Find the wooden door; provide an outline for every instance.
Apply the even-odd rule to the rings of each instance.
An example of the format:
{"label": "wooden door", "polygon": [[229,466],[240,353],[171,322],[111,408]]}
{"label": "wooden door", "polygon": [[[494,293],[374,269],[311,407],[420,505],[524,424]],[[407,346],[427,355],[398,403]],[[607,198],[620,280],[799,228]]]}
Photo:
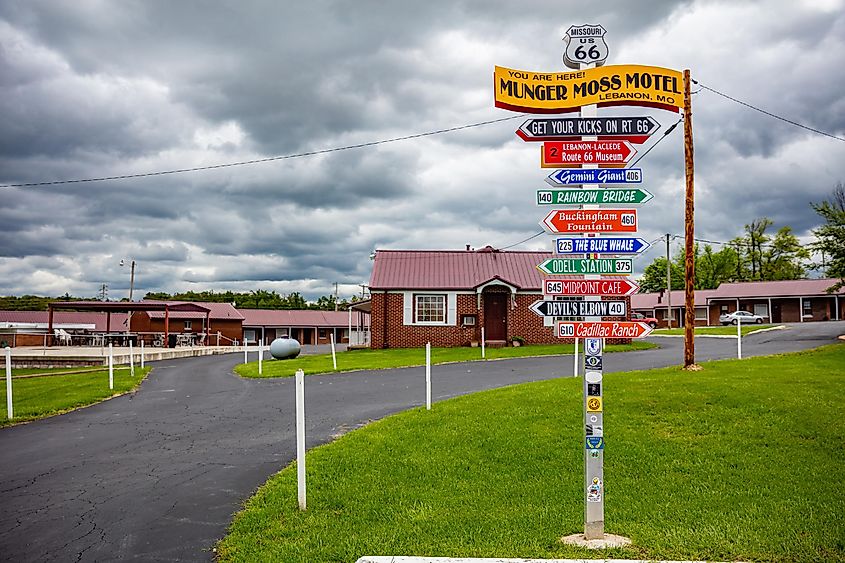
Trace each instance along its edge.
{"label": "wooden door", "polygon": [[507,340],[507,303],[508,295],[503,293],[490,293],[484,295],[485,336],[486,340]]}

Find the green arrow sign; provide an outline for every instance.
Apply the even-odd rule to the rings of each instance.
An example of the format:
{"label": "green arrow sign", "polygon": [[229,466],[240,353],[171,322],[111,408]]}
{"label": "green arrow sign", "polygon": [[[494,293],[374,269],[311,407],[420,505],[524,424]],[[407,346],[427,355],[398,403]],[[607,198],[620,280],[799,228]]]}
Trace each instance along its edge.
{"label": "green arrow sign", "polygon": [[549,258],[536,267],[542,272],[549,275],[584,274],[627,275],[632,273],[632,259],[625,258],[609,259],[581,259]]}
{"label": "green arrow sign", "polygon": [[612,188],[597,190],[537,190],[537,205],[580,205],[584,203],[617,203],[621,204],[644,203],[654,197],[651,193],[641,188],[622,189]]}
{"label": "green arrow sign", "polygon": [[537,205],[557,205],[602,204],[638,204],[646,202],[653,198],[652,193],[640,188],[632,189],[573,189],[537,190]]}

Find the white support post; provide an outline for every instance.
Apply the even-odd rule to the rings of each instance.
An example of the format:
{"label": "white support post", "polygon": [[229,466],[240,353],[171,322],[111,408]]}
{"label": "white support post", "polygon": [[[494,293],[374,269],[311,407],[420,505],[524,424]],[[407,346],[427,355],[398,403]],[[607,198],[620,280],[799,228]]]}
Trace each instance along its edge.
{"label": "white support post", "polygon": [[738,359],[742,359],[742,346],[741,341],[742,343],[741,326],[741,318],[737,317],[737,351]]}
{"label": "white support post", "polygon": [[10,421],[13,417],[13,409],[12,388],[11,365],[11,348],[7,346],[5,350],[6,385],[7,415]]}
{"label": "white support post", "polygon": [[481,329],[481,345],[482,359],[486,359],[485,343],[486,345],[485,334],[485,329],[483,326]]}
{"label": "white support post", "polygon": [[578,338],[574,338],[574,356],[573,373],[573,377],[577,378],[579,374],[578,365],[578,359],[579,351]]}
{"label": "white support post", "polygon": [[133,344],[130,338],[129,343],[129,350],[130,370],[130,374],[133,378],[135,374],[134,358],[133,349]]}
{"label": "white support post", "polygon": [[248,340],[244,339],[244,364],[248,363],[248,350],[247,341]]}
{"label": "white support post", "polygon": [[114,390],[113,378],[114,374],[113,353],[113,345],[110,341],[109,346],[108,364],[109,380],[109,386],[110,390]]}
{"label": "white support post", "polygon": [[333,369],[337,371],[336,351],[335,344],[334,329],[332,329],[332,331],[330,335],[331,339],[331,348],[333,364]]}
{"label": "white support post", "polygon": [[142,339],[140,343],[140,366],[142,370],[143,370],[145,366],[144,347],[144,340]]}
{"label": "white support post", "polygon": [[263,368],[262,364],[263,360],[263,342],[259,342],[258,345],[258,371],[259,375],[263,375]]}
{"label": "white support post", "polygon": [[299,509],[302,511],[306,510],[306,490],[305,467],[305,413],[304,390],[304,373],[302,369],[298,369],[295,375],[296,405],[296,429],[297,451],[297,484]]}
{"label": "white support post", "polygon": [[431,346],[430,342],[427,342],[426,347],[426,370],[425,374],[426,376],[426,406],[427,410],[431,410]]}

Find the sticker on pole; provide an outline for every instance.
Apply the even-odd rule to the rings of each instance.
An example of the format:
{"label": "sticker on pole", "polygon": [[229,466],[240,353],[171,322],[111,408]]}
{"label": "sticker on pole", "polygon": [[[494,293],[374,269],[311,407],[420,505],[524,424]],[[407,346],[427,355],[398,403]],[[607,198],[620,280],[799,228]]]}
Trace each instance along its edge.
{"label": "sticker on pole", "polygon": [[591,483],[587,488],[587,496],[586,498],[587,502],[591,502],[598,503],[602,501],[602,481],[598,477],[594,477]]}
{"label": "sticker on pole", "polygon": [[603,437],[599,437],[593,436],[595,437],[586,437],[586,447],[589,449],[603,449],[604,447]]}
{"label": "sticker on pole", "polygon": [[589,397],[586,403],[588,413],[589,412],[602,412],[602,397]]}

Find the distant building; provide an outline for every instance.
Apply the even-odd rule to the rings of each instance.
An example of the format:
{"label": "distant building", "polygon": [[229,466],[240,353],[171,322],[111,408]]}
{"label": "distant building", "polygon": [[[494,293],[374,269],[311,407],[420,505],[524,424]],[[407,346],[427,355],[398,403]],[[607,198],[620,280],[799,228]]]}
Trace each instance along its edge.
{"label": "distant building", "polygon": [[336,343],[345,343],[349,342],[350,328],[355,329],[357,325],[350,327],[350,314],[346,311],[294,310],[239,309],[239,313],[243,315],[243,338],[248,342],[255,343],[261,341],[265,344],[271,343],[275,338],[286,337],[294,338],[302,344],[329,344],[333,333]]}

